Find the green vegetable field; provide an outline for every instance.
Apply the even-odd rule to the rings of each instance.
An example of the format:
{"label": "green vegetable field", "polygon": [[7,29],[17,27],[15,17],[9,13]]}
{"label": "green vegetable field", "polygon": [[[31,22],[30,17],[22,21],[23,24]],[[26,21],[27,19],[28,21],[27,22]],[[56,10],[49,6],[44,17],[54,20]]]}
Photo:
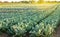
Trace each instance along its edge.
{"label": "green vegetable field", "polygon": [[57,5],[53,5],[52,7],[52,5],[48,7],[32,6],[25,6],[18,8],[0,8],[0,34],[3,33],[8,33],[6,34],[11,35],[11,37],[52,37],[53,32],[55,32],[55,29],[59,26],[58,23],[60,19],[60,5],[59,4]]}

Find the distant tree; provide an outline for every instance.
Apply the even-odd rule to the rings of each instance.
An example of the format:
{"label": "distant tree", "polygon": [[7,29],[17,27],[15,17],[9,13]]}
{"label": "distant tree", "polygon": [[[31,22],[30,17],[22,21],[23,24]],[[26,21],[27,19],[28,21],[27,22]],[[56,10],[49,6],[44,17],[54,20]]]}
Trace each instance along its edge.
{"label": "distant tree", "polygon": [[8,3],[8,1],[4,1],[4,3]]}
{"label": "distant tree", "polygon": [[28,3],[33,3],[35,1],[33,0],[29,0]]}
{"label": "distant tree", "polygon": [[34,3],[34,0],[32,0],[32,3]]}
{"label": "distant tree", "polygon": [[40,0],[37,2],[42,3],[44,2],[44,0]]}
{"label": "distant tree", "polygon": [[1,0],[0,3],[2,3]]}

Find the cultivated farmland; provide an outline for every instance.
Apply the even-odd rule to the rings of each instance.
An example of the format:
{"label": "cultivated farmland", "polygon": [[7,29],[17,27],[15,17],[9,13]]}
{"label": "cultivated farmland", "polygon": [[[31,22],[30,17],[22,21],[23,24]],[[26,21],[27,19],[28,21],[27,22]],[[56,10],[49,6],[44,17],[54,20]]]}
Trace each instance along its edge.
{"label": "cultivated farmland", "polygon": [[10,37],[52,37],[53,32],[55,32],[55,28],[59,27],[58,26],[58,22],[60,19],[60,5],[58,4],[59,5],[55,4],[53,5],[51,5],[47,6],[49,5],[45,6],[39,6],[41,5],[35,6],[36,5],[32,6],[27,6],[29,5],[25,6],[17,7],[13,8],[15,7],[10,8],[8,7],[9,8],[3,7],[5,8],[1,7],[0,10],[0,33],[7,33],[7,34],[12,36]]}

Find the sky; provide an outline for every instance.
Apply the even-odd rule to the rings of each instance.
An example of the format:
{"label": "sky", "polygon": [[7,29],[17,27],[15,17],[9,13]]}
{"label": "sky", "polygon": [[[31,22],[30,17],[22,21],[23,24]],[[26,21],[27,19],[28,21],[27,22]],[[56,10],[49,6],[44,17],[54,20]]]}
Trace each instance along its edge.
{"label": "sky", "polygon": [[[15,2],[24,1],[32,1],[30,0],[0,0],[0,1],[4,2],[5,1],[11,2],[11,1]],[[39,1],[37,0],[36,0],[34,1]]]}
{"label": "sky", "polygon": [[16,2],[23,1],[30,1],[28,0],[0,0],[0,1],[4,2],[5,1],[11,2],[12,1]]}
{"label": "sky", "polygon": [[[29,1],[29,0],[0,0],[1,1],[4,2],[4,1],[7,1],[10,2],[13,1],[13,2],[19,2],[19,1]],[[60,0],[45,0],[45,1],[60,1]],[[35,0],[35,1],[38,1],[38,0]],[[31,1],[31,0],[30,0]]]}
{"label": "sky", "polygon": [[60,0],[44,0],[47,1],[60,1]]}

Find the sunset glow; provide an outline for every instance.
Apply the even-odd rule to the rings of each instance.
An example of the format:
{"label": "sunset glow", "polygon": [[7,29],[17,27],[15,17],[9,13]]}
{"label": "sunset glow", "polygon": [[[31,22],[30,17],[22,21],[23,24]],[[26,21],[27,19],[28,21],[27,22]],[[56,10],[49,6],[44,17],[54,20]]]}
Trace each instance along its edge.
{"label": "sunset glow", "polygon": [[[6,1],[10,2],[14,1],[13,2],[25,1],[33,1],[31,0],[0,0],[2,2]],[[46,1],[60,1],[60,0],[43,0]],[[36,2],[40,0],[32,0]]]}

